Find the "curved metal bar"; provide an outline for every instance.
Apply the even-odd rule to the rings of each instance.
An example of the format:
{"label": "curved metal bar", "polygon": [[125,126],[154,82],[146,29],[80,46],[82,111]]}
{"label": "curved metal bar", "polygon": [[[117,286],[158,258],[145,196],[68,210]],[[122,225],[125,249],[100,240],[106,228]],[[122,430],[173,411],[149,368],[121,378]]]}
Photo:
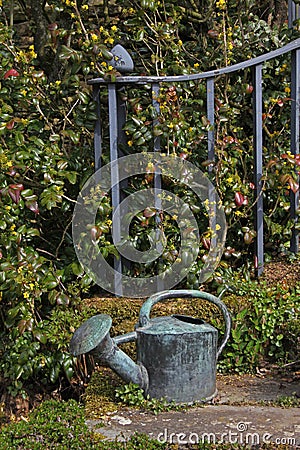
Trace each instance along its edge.
{"label": "curved metal bar", "polygon": [[[185,75],[169,76],[134,76],[116,77],[114,82],[118,84],[145,84],[150,83],[173,82],[177,82],[192,81],[201,79],[212,78],[224,74],[232,73],[233,72],[258,65],[282,55],[298,48],[300,48],[300,40],[299,38],[291,42],[280,48],[259,56],[230,66],[201,73]],[[109,80],[102,78],[96,78],[88,81],[88,84],[110,84]]]}
{"label": "curved metal bar", "polygon": [[230,335],[231,325],[231,320],[230,315],[224,303],[218,298],[211,294],[202,291],[194,290],[184,290],[175,290],[163,291],[159,293],[153,295],[146,300],[142,306],[140,311],[139,318],[139,326],[142,327],[147,326],[150,322],[150,313],[153,306],[159,302],[164,302],[171,299],[178,298],[200,298],[208,301],[214,304],[221,310],[225,323],[225,330],[223,338],[219,347],[217,351],[217,359],[225,347]]}

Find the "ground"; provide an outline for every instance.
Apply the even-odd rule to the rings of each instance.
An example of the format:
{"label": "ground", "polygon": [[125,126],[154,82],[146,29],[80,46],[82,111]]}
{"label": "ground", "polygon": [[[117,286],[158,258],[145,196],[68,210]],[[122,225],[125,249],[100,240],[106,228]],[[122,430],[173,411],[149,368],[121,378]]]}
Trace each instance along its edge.
{"label": "ground", "polygon": [[108,440],[124,440],[136,432],[145,433],[158,440],[181,444],[181,448],[187,448],[187,443],[196,443],[195,439],[215,439],[214,443],[220,442],[222,435],[224,441],[231,443],[237,442],[246,443],[251,439],[256,445],[263,442],[289,444],[294,448],[300,448],[300,412],[298,399],[300,395],[300,373],[290,371],[289,375],[271,375],[270,373],[240,376],[236,375],[218,376],[217,381],[218,395],[211,404],[188,408],[184,411],[173,411],[163,412],[156,415],[151,412],[139,409],[120,408],[108,413],[99,420],[91,419],[86,421],[91,429],[102,434]]}

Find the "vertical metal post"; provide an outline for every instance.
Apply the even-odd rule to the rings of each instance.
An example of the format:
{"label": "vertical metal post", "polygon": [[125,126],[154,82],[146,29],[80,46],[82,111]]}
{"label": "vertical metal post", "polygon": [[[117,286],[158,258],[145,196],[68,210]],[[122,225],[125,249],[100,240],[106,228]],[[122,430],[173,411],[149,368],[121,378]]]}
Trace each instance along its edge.
{"label": "vertical metal post", "polygon": [[100,100],[100,85],[96,84],[94,85],[93,86],[93,99],[96,103],[96,111],[97,119],[95,124],[94,135],[94,157],[95,171],[99,170],[101,167],[102,146],[101,127],[101,123]]}
{"label": "vertical metal post", "polygon": [[[209,122],[209,128],[207,136],[208,142],[208,160],[213,162],[215,159],[215,132],[214,128],[215,120],[215,108],[214,103],[215,99],[214,92],[214,78],[208,78],[206,82],[207,109],[207,118]],[[215,190],[210,184],[208,193],[209,207],[210,227],[213,231],[211,238],[211,248],[216,248],[217,237],[216,232],[216,224],[217,210]],[[208,172],[212,175],[214,166],[212,164],[208,166]]]}
{"label": "vertical metal post", "polygon": [[[126,100],[123,98],[126,97],[126,93],[125,86],[122,86],[117,88],[117,136],[118,156],[119,158],[125,155],[122,149],[122,145],[126,145],[126,135],[123,129],[126,122],[127,109],[126,108]],[[119,194],[120,196],[119,201],[123,201],[125,197],[124,190],[128,185],[128,180],[122,180],[119,185]],[[122,272],[125,268],[129,270],[130,268],[130,261],[125,258],[126,257],[119,255],[122,262]]]}
{"label": "vertical metal post", "polygon": [[[208,159],[212,161],[214,161],[215,157],[215,150],[214,146],[215,142],[214,129],[215,116],[214,99],[214,78],[208,78],[207,81],[207,118],[210,124],[210,128],[209,128],[207,137],[208,139]],[[211,171],[213,166],[209,166],[209,171]]]}
{"label": "vertical metal post", "polygon": [[262,92],[262,64],[254,66],[252,74],[254,88],[253,95],[253,137],[254,159],[254,178],[256,203],[255,206],[255,226],[256,230],[255,253],[255,268],[258,276],[262,275],[264,264],[264,246],[263,213],[264,215],[263,206],[263,194],[262,189],[263,185],[262,181],[263,163],[263,128],[262,115],[263,111],[262,109],[263,105]]}
{"label": "vertical metal post", "polygon": [[[157,111],[157,117],[160,113],[160,106],[158,100],[160,92],[160,86],[157,82],[152,85],[152,106]],[[156,235],[159,242],[160,238],[160,229],[159,229],[161,221],[160,216],[160,212],[162,208],[161,202],[161,198],[155,196],[156,221],[157,230]],[[161,172],[160,169],[156,169],[154,173],[154,189],[161,190],[162,186]],[[160,136],[154,136],[153,147],[154,152],[160,152]],[[164,285],[163,281],[158,277],[157,286],[158,291],[162,291],[164,289]],[[160,245],[156,244],[158,253],[162,250],[161,247],[161,242]],[[153,129],[158,122],[157,118],[153,122]]]}
{"label": "vertical metal post", "polygon": [[[118,157],[118,138],[117,93],[115,84],[109,83],[108,88],[109,121],[110,149],[110,162],[112,163],[111,174],[111,182],[112,190],[111,188],[113,222],[112,231],[113,242],[118,243],[121,235],[120,228],[120,222],[121,218],[116,216],[115,211],[120,203],[120,189],[119,180]],[[123,289],[122,288],[122,263],[121,258],[114,257],[115,282],[114,291],[117,296],[122,296]]]}
{"label": "vertical metal post", "polygon": [[[291,96],[292,100],[291,107],[291,152],[294,156],[299,154],[299,126],[300,114],[299,110],[300,106],[300,49],[292,50],[291,57]],[[290,250],[296,254],[299,250],[299,238],[298,231],[295,226],[298,218],[297,213],[299,206],[299,192],[294,193],[291,190],[290,195],[290,214],[291,218],[294,222],[290,244]],[[299,175],[298,177],[298,184],[299,182]]]}
{"label": "vertical metal post", "polygon": [[293,0],[288,0],[288,27],[291,28],[293,27],[293,23],[296,18],[296,5]]}
{"label": "vertical metal post", "polygon": [[[118,148],[121,145],[126,143],[126,136],[124,131],[123,128],[125,124],[126,120],[126,101],[122,99],[125,94],[125,87],[123,86],[117,89],[117,133],[118,137],[117,143],[118,141]],[[122,151],[119,148],[119,157],[124,155]]]}

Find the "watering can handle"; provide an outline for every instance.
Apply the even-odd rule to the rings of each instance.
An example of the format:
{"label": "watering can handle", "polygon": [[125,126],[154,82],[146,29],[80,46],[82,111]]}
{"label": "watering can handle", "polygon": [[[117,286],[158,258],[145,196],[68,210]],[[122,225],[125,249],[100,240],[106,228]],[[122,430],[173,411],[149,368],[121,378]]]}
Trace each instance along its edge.
{"label": "watering can handle", "polygon": [[170,299],[179,298],[201,298],[210,302],[218,306],[222,313],[223,317],[225,321],[225,332],[221,343],[217,351],[217,358],[218,358],[225,346],[228,340],[230,335],[231,325],[231,319],[228,311],[224,303],[217,297],[211,294],[202,291],[194,290],[170,290],[168,291],[163,291],[153,295],[146,300],[143,304],[140,311],[139,320],[139,327],[143,327],[149,324],[150,320],[150,312],[152,307],[159,302],[166,301]]}

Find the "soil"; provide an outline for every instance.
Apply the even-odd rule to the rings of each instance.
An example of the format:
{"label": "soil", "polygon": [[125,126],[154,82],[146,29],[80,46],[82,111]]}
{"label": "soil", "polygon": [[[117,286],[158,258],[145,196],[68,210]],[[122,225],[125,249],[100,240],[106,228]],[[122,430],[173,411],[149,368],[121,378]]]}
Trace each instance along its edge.
{"label": "soil", "polygon": [[300,259],[296,260],[290,263],[288,263],[284,257],[275,261],[267,263],[265,267],[264,271],[261,277],[261,280],[265,280],[269,285],[280,283],[288,286],[293,285],[300,280]]}

